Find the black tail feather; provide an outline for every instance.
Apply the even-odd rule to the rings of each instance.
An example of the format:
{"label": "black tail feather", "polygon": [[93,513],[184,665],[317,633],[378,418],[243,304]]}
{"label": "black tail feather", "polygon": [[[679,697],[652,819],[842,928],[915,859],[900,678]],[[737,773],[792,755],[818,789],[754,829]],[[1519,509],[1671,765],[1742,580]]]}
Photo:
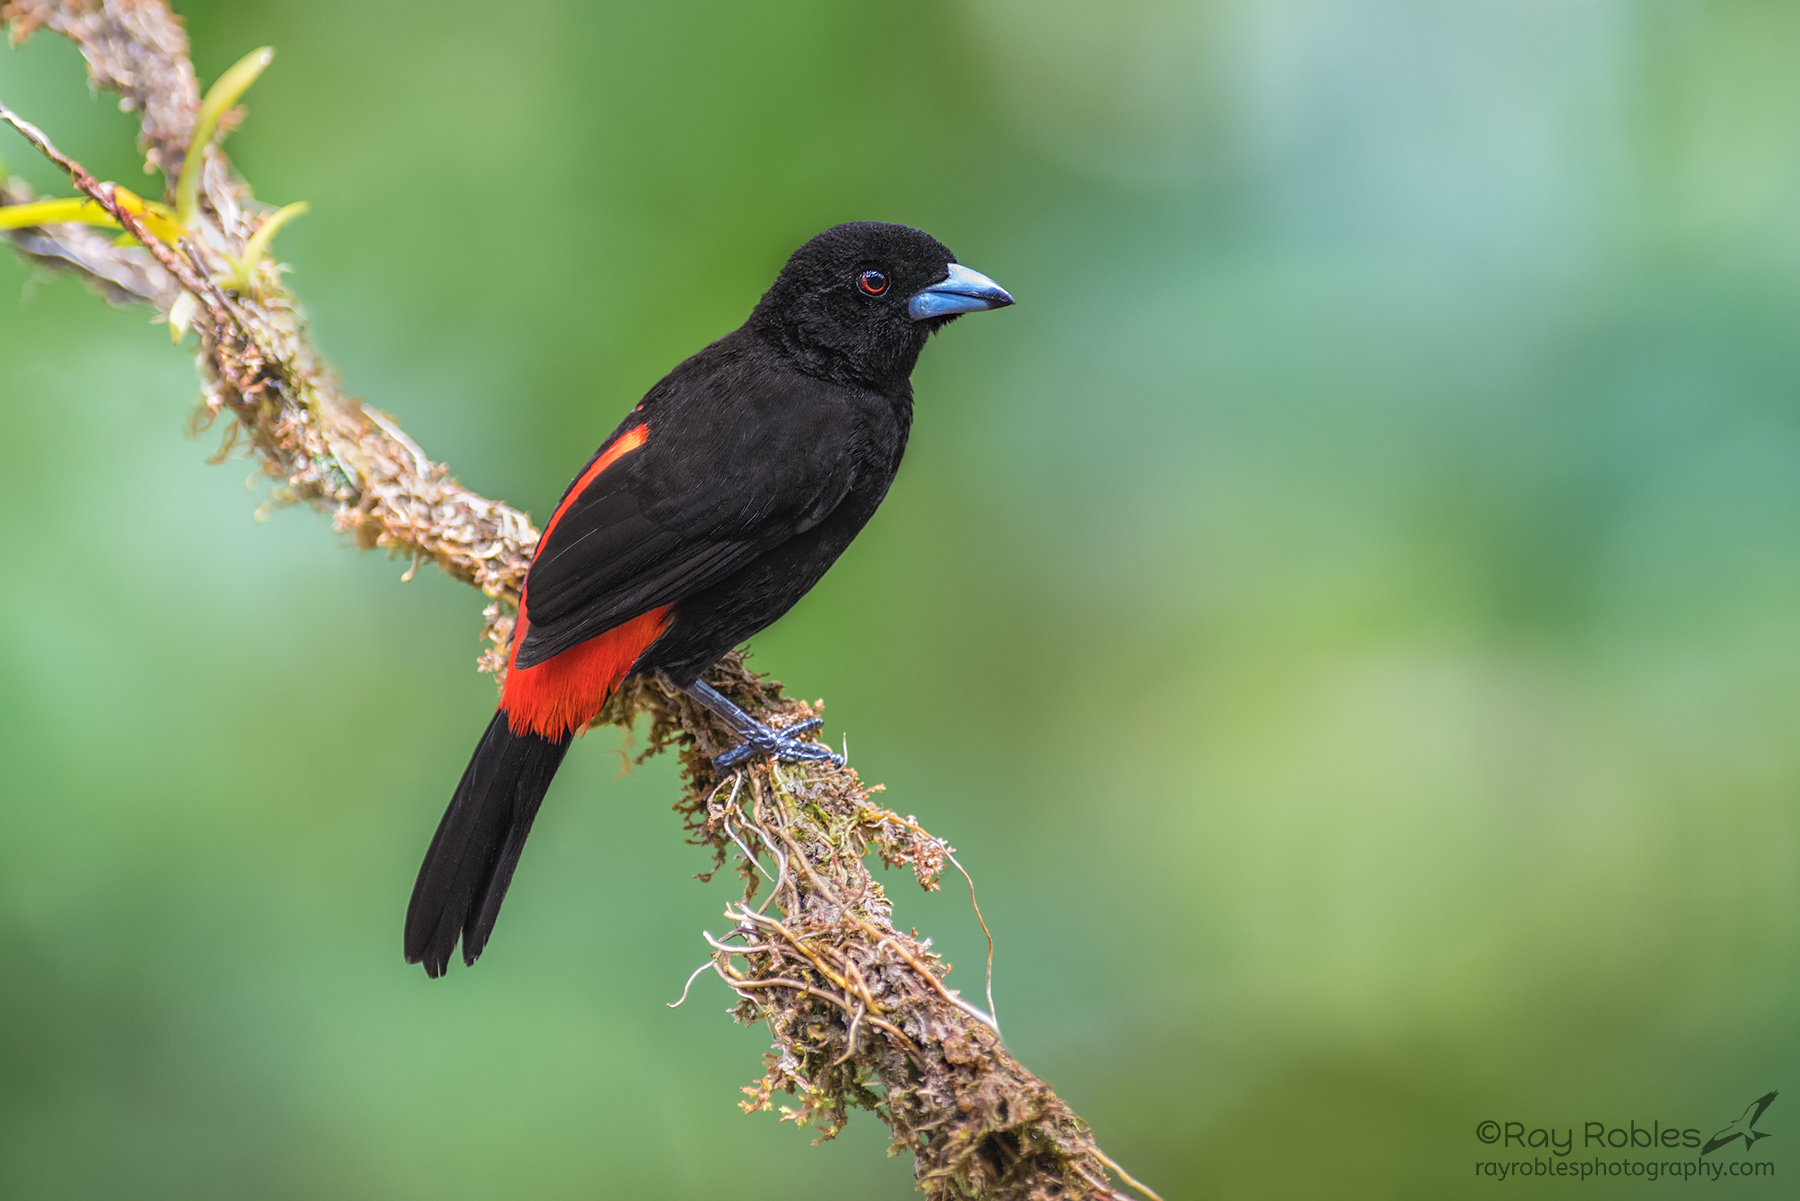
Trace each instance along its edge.
{"label": "black tail feather", "polygon": [[405,928],[405,956],[408,963],[422,963],[431,978],[442,975],[460,936],[465,964],[472,965],[485,947],[537,811],[571,742],[568,736],[557,742],[534,734],[513,734],[504,711],[497,711],[468,765],[426,853],[409,906]]}

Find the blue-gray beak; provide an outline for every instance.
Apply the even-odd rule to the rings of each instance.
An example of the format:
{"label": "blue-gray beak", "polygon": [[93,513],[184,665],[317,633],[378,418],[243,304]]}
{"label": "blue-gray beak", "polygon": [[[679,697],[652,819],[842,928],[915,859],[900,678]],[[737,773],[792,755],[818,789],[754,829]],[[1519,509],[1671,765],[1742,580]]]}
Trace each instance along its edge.
{"label": "blue-gray beak", "polygon": [[954,262],[948,266],[949,275],[945,280],[922,290],[909,299],[907,309],[909,317],[915,321],[1010,306],[1015,303],[1014,298],[990,278]]}

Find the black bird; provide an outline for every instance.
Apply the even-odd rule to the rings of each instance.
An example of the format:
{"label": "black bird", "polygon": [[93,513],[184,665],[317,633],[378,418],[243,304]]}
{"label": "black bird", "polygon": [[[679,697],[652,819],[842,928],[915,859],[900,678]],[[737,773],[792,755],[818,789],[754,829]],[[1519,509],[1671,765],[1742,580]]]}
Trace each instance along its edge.
{"label": "black bird", "polygon": [[441,976],[460,937],[464,962],[472,966],[488,939],[536,813],[575,732],[584,727],[629,673],[659,670],[734,727],[745,741],[717,761],[727,769],[761,752],[786,760],[838,760],[825,746],[798,738],[818,722],[776,730],[763,726],[701,680],[722,654],[778,619],[818,581],[876,511],[897,473],[912,420],[911,372],[929,336],[960,314],[1010,305],[1014,299],[993,281],[960,265],[948,249],[921,231],[896,224],[860,222],[830,228],[796,250],[743,325],[682,363],[652,388],[576,476],[546,524],[522,597],[503,696],[426,851],[405,921],[405,957]]}

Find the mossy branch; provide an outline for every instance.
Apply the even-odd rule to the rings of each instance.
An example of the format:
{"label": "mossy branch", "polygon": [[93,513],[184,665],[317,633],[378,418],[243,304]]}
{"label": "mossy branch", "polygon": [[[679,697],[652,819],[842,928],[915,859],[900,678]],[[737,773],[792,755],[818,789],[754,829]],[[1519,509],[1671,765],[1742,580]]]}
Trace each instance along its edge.
{"label": "mossy branch", "polygon": [[[715,870],[731,863],[743,886],[706,965],[741,998],[735,1012],[746,1024],[766,1022],[774,1044],[743,1108],[769,1110],[777,1093],[798,1098],[782,1118],[835,1136],[853,1107],[871,1110],[892,1129],[895,1149],[913,1153],[920,1187],[931,1198],[1118,1198],[1109,1171],[1154,1198],[1105,1156],[1080,1118],[1006,1051],[990,1016],[946,986],[946,970],[928,944],[894,927],[891,903],[866,865],[870,851],[934,889],[953,850],[910,819],[878,806],[853,769],[756,763],[720,777],[711,762],[736,741],[716,717],[659,677],[633,677],[595,722],[628,727],[647,716],[650,754],[675,749],[684,769],[683,813],[692,841],[711,849]],[[78,202],[35,211],[73,221],[4,230],[22,256],[79,274],[114,303],[147,303],[169,320],[177,339],[192,325],[203,388],[196,429],[226,418],[220,458],[242,443],[272,480],[270,505],[305,503],[324,511],[361,546],[411,558],[408,579],[426,559],[487,595],[483,669],[500,672],[521,586],[539,535],[525,514],[462,488],[387,416],[346,395],[311,346],[293,297],[264,253],[275,227],[301,209],[260,206],[211,139],[269,54],[258,50],[201,102],[181,23],[160,0],[14,0],[0,10],[16,44],[41,27],[66,36],[83,52],[95,87],[120,93],[122,108],[139,113],[147,168],[162,171],[174,221],[61,154],[43,133],[0,104],[0,114],[64,171],[97,211]],[[781,726],[812,713],[733,654],[710,673],[710,682],[760,719]],[[0,178],[0,210],[34,200],[21,184]],[[134,240],[114,241],[83,220],[122,227]]]}

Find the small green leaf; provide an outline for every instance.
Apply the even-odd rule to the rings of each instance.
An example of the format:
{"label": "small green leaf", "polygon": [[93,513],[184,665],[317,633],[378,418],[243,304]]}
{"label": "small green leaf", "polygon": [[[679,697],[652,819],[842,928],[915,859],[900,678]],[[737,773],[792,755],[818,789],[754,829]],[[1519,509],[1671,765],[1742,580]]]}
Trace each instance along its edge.
{"label": "small green leaf", "polygon": [[84,198],[67,199],[37,201],[25,204],[0,207],[0,229],[28,228],[41,225],[74,222],[117,228],[117,224],[99,204]]}
{"label": "small green leaf", "polygon": [[206,94],[195,123],[176,187],[176,220],[183,226],[191,225],[198,211],[198,188],[205,147],[212,142],[219,120],[237,101],[271,62],[274,52],[272,47],[263,47],[248,54],[225,72]]}
{"label": "small green leaf", "polygon": [[248,291],[253,287],[255,268],[264,256],[275,233],[290,220],[309,211],[309,205],[305,202],[296,202],[285,206],[266,218],[246,243],[242,257],[234,264],[235,274],[227,283],[241,292]]}

